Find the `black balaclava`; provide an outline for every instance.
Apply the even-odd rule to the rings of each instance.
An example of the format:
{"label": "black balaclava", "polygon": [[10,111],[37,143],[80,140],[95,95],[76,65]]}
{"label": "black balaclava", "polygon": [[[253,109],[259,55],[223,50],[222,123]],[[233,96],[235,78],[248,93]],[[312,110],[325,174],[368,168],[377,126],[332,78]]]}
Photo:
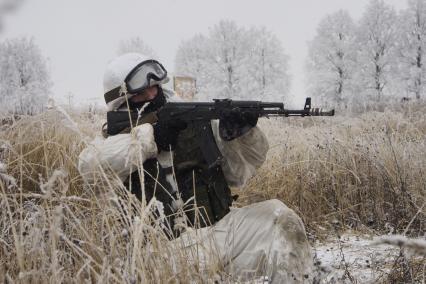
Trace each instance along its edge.
{"label": "black balaclava", "polygon": [[[162,86],[157,86],[158,91],[157,95],[154,99],[150,101],[138,102],[136,103],[131,101],[131,99],[128,100],[129,108],[131,111],[135,111],[142,108],[145,104],[149,103],[149,105],[144,109],[143,113],[148,113],[153,112],[157,110],[163,106],[167,102],[163,91],[161,87]],[[125,107],[127,103],[125,101],[124,105]]]}

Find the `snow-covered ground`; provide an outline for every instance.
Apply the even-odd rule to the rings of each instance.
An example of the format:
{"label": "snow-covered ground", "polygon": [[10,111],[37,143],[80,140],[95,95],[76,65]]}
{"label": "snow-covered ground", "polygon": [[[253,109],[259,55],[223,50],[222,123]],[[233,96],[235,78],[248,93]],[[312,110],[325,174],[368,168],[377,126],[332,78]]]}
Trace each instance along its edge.
{"label": "snow-covered ground", "polygon": [[389,272],[395,259],[399,255],[400,249],[397,247],[386,244],[379,244],[370,236],[347,233],[338,238],[322,242],[317,241],[314,246],[315,258],[315,264],[317,275],[317,279],[319,283],[374,283]]}

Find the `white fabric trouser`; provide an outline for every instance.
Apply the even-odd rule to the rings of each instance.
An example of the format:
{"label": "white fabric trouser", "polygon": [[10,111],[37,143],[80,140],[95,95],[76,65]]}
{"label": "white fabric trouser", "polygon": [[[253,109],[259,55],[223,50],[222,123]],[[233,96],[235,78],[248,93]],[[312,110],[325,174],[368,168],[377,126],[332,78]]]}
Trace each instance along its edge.
{"label": "white fabric trouser", "polygon": [[206,262],[210,265],[217,261],[235,280],[244,281],[252,280],[261,276],[266,276],[274,283],[307,283],[312,282],[312,260],[311,249],[308,243],[304,227],[301,220],[294,211],[290,209],[279,200],[269,200],[244,207],[232,209],[225,217],[213,226],[196,230],[190,230],[174,241],[178,245],[182,247],[193,256],[194,261],[198,260],[202,267],[206,267]]}

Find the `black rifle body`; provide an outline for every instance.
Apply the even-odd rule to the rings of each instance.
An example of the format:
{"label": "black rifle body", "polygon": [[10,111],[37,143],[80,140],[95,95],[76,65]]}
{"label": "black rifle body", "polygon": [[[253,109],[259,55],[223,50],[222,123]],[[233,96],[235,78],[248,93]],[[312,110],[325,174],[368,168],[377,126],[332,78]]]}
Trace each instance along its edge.
{"label": "black rifle body", "polygon": [[[171,102],[167,103],[155,113],[155,120],[165,122],[173,120],[181,120],[186,122],[203,121],[209,121],[222,118],[224,113],[237,108],[240,112],[250,112],[259,117],[282,117],[298,116],[302,117],[309,116],[334,116],[334,110],[328,111],[323,111],[317,108],[311,108],[311,100],[307,97],[304,109],[298,110],[293,110],[285,109],[283,103],[275,102],[247,101],[235,101],[228,99],[217,99],[212,102]],[[108,135],[114,135],[120,133],[123,129],[141,124],[147,122],[143,113],[140,117],[136,111],[129,112],[111,111],[107,113]],[[151,123],[152,115],[148,121]]]}
{"label": "black rifle body", "polygon": [[213,168],[219,165],[223,159],[221,154],[216,144],[211,127],[211,120],[221,119],[224,113],[237,109],[242,112],[250,112],[259,117],[282,117],[298,116],[302,117],[309,116],[334,116],[334,110],[329,111],[325,111],[315,108],[311,108],[311,99],[307,98],[303,109],[299,110],[293,110],[285,109],[283,103],[275,102],[247,101],[235,101],[228,99],[217,99],[212,102],[171,102],[167,103],[155,113],[143,114],[139,116],[138,112],[134,111],[130,112],[116,111],[111,111],[107,113],[108,135],[114,135],[120,133],[125,129],[131,128],[144,123],[154,123],[158,121],[167,123],[167,121],[180,120],[193,124],[197,129],[198,136],[203,154],[209,167]]}

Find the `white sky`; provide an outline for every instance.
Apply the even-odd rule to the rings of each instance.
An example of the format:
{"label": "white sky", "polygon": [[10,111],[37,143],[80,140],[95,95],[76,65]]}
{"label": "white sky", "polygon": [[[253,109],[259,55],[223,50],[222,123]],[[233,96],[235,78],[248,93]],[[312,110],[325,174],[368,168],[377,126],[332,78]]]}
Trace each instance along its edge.
{"label": "white sky", "polygon": [[[206,33],[208,29],[223,19],[233,20],[240,26],[264,26],[278,36],[290,58],[290,72],[293,76],[291,94],[298,103],[305,96],[304,81],[304,68],[307,51],[307,42],[314,37],[317,25],[325,15],[346,8],[355,19],[360,19],[368,0],[211,0],[95,0],[27,0],[16,13],[6,17],[0,39],[21,36],[33,36],[45,56],[49,58],[49,66],[52,73],[54,97],[60,101],[67,101],[70,93],[74,95],[73,103],[78,104],[103,98],[102,78],[105,67],[109,60],[114,58],[119,42],[138,35],[155,50],[169,72],[173,72],[175,55],[180,42],[191,37],[197,33]],[[406,7],[406,0],[384,0],[398,10]]]}

